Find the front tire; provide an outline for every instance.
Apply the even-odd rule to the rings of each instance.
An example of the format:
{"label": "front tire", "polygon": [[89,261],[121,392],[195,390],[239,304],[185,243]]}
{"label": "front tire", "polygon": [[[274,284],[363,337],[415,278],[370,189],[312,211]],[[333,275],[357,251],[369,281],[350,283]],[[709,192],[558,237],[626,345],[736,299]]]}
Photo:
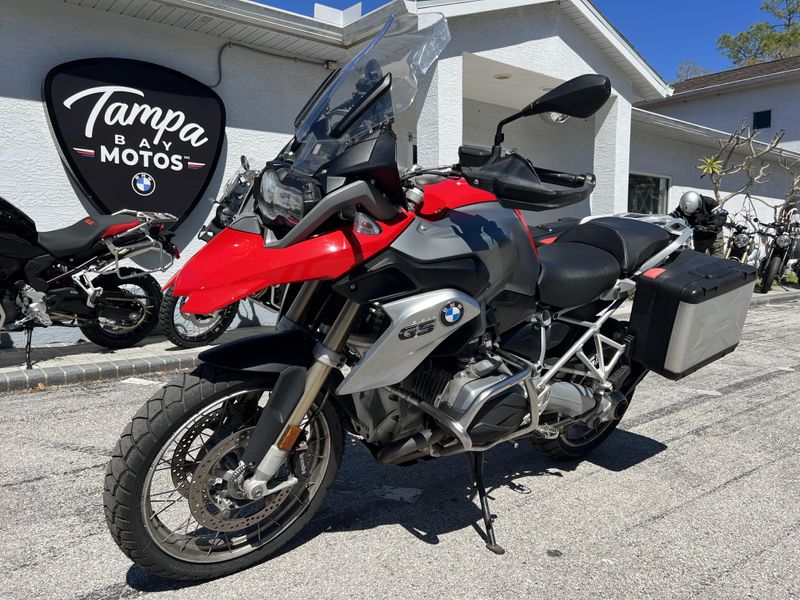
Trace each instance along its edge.
{"label": "front tire", "polygon": [[237,314],[239,302],[235,302],[209,315],[198,315],[184,316],[180,309],[187,298],[175,296],[171,286],[165,293],[161,306],[159,319],[163,330],[167,338],[175,345],[182,348],[193,348],[207,345],[219,338],[230,326]]}
{"label": "front tire", "polygon": [[781,257],[777,256],[773,256],[766,269],[759,287],[759,292],[763,294],[768,293],[779,274],[778,272],[780,268],[782,261]]}
{"label": "front tire", "polygon": [[[264,402],[263,396],[273,388],[275,377],[222,370],[204,364],[193,372],[170,382],[141,408],[124,431],[114,451],[105,476],[104,502],[107,524],[117,545],[132,561],[160,576],[181,580],[203,580],[229,575],[266,559],[297,534],[319,509],[338,471],[343,450],[343,435],[338,415],[331,403],[318,400],[304,424],[305,439],[295,447],[282,475],[299,479],[292,487],[254,501],[227,496],[221,472],[234,467]],[[156,482],[164,484],[173,491],[157,491]]]}

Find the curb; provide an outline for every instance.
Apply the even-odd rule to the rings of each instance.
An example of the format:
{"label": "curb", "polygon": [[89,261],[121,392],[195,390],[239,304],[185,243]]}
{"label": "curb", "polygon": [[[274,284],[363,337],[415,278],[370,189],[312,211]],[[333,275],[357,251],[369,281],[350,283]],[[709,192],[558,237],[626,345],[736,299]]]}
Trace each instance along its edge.
{"label": "curb", "polygon": [[800,299],[800,290],[783,292],[774,295],[754,293],[754,294],[751,300],[751,306],[786,303],[795,300]]}
{"label": "curb", "polygon": [[[4,393],[34,389],[42,385],[46,387],[79,383],[87,383],[133,376],[192,369],[199,364],[198,351],[171,354],[165,358],[155,356],[97,361],[86,364],[39,368],[35,367],[31,370],[20,369],[8,370],[0,370],[0,393]],[[777,304],[800,300],[800,290],[770,294],[754,294],[751,300],[751,306]]]}
{"label": "curb", "polygon": [[107,360],[78,365],[67,365],[63,367],[53,367],[0,371],[0,393],[32,389],[42,385],[46,387],[87,382],[96,382],[102,380],[188,369],[195,367],[199,363],[196,353],[183,353],[163,358],[155,357]]}

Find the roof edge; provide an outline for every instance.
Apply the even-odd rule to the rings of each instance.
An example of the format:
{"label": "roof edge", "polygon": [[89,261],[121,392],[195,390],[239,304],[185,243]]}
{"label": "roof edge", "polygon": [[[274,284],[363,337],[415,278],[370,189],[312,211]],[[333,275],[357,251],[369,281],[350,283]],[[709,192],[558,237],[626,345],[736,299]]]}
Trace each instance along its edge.
{"label": "roof edge", "polygon": [[642,106],[656,106],[670,104],[678,101],[715,94],[740,87],[745,88],[790,78],[794,76],[800,76],[800,68],[797,68],[779,72],[761,75],[740,80],[712,85],[683,92],[677,92],[668,97],[642,103]]}
{"label": "roof edge", "polygon": [[[705,137],[712,140],[726,139],[730,137],[731,133],[697,124],[661,114],[645,110],[637,107],[632,107],[632,121],[653,125]],[[793,151],[780,145],[767,155],[776,158],[781,155],[800,159],[800,152]],[[755,140],[755,145],[763,148],[769,145],[767,142]]]}

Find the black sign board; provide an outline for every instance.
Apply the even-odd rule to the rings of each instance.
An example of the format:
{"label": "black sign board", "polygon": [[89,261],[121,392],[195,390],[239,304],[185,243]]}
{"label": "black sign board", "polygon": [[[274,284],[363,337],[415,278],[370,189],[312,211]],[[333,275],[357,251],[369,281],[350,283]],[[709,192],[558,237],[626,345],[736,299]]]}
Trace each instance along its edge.
{"label": "black sign board", "polygon": [[127,59],[97,58],[64,63],[51,70],[45,78],[43,92],[51,127],[68,170],[86,195],[99,211],[108,214],[124,209],[170,212],[182,221],[197,203],[211,180],[221,151],[225,124],[225,108],[219,96],[205,85],[179,72],[158,65]]}

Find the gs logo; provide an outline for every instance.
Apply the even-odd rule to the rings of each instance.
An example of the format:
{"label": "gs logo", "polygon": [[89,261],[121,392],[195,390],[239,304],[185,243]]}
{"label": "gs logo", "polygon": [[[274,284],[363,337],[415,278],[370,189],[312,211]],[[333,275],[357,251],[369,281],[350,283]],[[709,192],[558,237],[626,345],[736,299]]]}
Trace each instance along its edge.
{"label": "gs logo", "polygon": [[402,340],[406,340],[421,336],[430,333],[434,330],[436,323],[436,318],[431,318],[415,323],[400,330],[398,337]]}

